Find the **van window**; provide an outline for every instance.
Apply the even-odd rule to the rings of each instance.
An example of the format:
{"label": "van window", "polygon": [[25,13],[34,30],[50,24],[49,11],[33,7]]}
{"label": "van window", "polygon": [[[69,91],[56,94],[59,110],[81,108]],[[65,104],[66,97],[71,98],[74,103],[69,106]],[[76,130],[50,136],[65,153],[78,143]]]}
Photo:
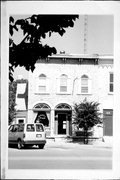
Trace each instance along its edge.
{"label": "van window", "polygon": [[13,127],[12,132],[17,132],[18,130],[18,125],[14,125],[14,129]]}
{"label": "van window", "polygon": [[12,132],[14,128],[14,126],[12,124],[9,128],[9,132],[10,130]]}
{"label": "van window", "polygon": [[26,130],[29,132],[34,132],[35,130],[34,124],[27,124]]}
{"label": "van window", "polygon": [[40,124],[36,124],[36,131],[39,132],[43,132],[44,130],[42,125]]}

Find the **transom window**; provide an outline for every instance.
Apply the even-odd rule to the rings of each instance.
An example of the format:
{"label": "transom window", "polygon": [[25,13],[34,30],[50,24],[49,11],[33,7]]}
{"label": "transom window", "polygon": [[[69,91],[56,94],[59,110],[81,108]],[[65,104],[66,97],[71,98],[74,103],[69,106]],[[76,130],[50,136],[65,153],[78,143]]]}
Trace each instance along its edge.
{"label": "transom window", "polygon": [[114,88],[113,90],[114,87],[113,86],[113,80],[114,76],[113,78],[113,73],[110,73],[109,80],[109,92],[113,93]]}
{"label": "transom window", "polygon": [[63,74],[62,76],[61,74],[60,81],[60,92],[67,92],[67,77],[68,79],[67,75]]}
{"label": "transom window", "polygon": [[67,104],[63,104],[65,103],[57,105],[55,109],[58,110],[71,110],[71,107]]}
{"label": "transom window", "polygon": [[39,84],[38,88],[39,92],[46,92],[46,75],[42,74],[39,76]]}
{"label": "transom window", "polygon": [[40,104],[35,105],[33,109],[35,110],[39,110],[37,109],[42,110],[49,110],[50,112],[50,108],[47,104],[43,103],[38,103]]}
{"label": "transom window", "polygon": [[88,76],[87,75],[83,75],[81,78],[81,93],[88,93]]}

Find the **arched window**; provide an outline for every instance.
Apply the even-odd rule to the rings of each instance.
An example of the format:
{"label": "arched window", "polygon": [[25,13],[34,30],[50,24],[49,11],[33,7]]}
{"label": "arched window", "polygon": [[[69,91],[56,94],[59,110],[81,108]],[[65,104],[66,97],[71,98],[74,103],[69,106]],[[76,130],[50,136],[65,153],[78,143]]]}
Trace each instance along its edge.
{"label": "arched window", "polygon": [[36,104],[33,109],[35,111],[44,111],[42,110],[46,111],[50,111],[51,110],[49,105],[48,105],[44,103],[38,103],[40,104]]}
{"label": "arched window", "polygon": [[39,76],[39,80],[38,91],[41,92],[46,92],[46,75],[42,74]]}
{"label": "arched window", "polygon": [[33,108],[33,111],[36,112],[36,117],[34,121],[35,123],[39,122],[37,123],[41,123],[45,126],[48,127],[49,126],[50,118],[50,113],[51,109],[50,106],[44,103],[38,103],[40,104],[36,104]]}
{"label": "arched window", "polygon": [[44,74],[42,74],[38,77],[41,78],[46,78],[46,75]]}
{"label": "arched window", "polygon": [[89,79],[87,75],[83,75],[81,78],[81,93],[88,93],[88,81]]}
{"label": "arched window", "polygon": [[58,110],[61,111],[59,110],[68,111],[72,110],[71,106],[65,103],[60,103],[62,104],[58,104],[55,108],[55,110]]}
{"label": "arched window", "polygon": [[67,92],[67,79],[68,79],[67,75],[63,74],[60,76],[60,92]]}

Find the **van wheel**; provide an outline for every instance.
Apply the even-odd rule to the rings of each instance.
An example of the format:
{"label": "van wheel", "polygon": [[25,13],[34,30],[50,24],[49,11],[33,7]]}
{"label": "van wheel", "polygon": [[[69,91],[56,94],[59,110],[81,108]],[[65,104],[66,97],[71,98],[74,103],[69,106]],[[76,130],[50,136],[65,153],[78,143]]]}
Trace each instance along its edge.
{"label": "van wheel", "polygon": [[23,145],[22,141],[20,140],[19,139],[17,145],[18,149],[22,149]]}
{"label": "van wheel", "polygon": [[42,145],[38,145],[39,149],[43,149],[44,148],[44,144],[40,144]]}

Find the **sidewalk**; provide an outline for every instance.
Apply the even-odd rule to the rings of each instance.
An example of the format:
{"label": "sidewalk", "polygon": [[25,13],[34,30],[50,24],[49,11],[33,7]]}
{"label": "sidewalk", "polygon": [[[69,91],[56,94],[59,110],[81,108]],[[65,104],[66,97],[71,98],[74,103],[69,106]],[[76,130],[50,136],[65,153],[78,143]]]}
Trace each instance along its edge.
{"label": "sidewalk", "polygon": [[93,146],[99,147],[112,148],[113,146],[111,142],[107,142],[98,141],[94,142],[93,141]]}
{"label": "sidewalk", "polygon": [[46,144],[47,145],[51,146],[52,147],[58,147],[56,148],[62,147],[69,148],[76,147],[77,149],[78,146],[81,147],[79,146],[84,147],[82,146],[86,147],[88,146],[91,147],[95,147],[108,148],[112,148],[112,144],[108,142],[104,142],[100,141],[89,142],[88,144],[85,144],[81,142],[73,142],[61,141],[63,140],[59,141],[52,141],[48,140]]}

